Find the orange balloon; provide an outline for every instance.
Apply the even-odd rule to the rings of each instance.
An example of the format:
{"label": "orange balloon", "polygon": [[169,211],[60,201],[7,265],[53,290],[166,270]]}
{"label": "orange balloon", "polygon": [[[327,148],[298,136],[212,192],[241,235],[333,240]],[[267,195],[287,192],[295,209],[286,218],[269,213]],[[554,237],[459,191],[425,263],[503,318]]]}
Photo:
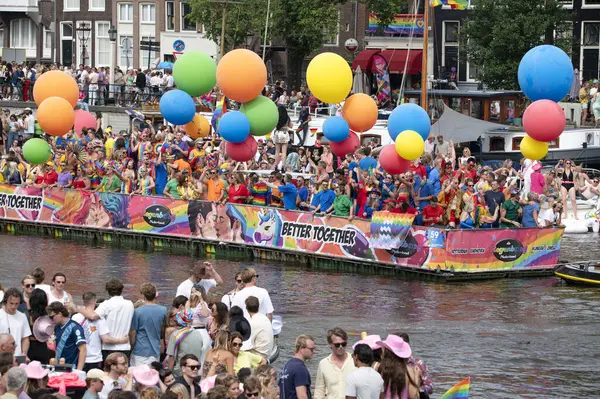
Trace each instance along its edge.
{"label": "orange balloon", "polygon": [[246,103],[260,95],[267,82],[267,71],[264,62],[255,52],[245,49],[236,49],[223,56],[217,67],[216,77],[218,86],[226,96],[238,102]]}
{"label": "orange balloon", "polygon": [[58,97],[49,97],[40,104],[37,111],[37,119],[42,130],[50,135],[57,136],[62,136],[72,129],[75,121],[75,112],[72,106],[66,99]]}
{"label": "orange balloon", "polygon": [[378,110],[377,105],[371,97],[362,93],[357,93],[346,99],[342,109],[342,116],[348,123],[351,129],[356,132],[365,132],[371,129],[376,123],[378,116]]}
{"label": "orange balloon", "polygon": [[75,107],[78,101],[79,95],[79,89],[77,84],[71,75],[61,71],[56,70],[44,73],[37,79],[33,88],[33,95],[35,102],[39,107],[44,100],[50,97],[59,97],[68,101],[72,107]]}
{"label": "orange balloon", "polygon": [[208,136],[211,128],[210,124],[206,118],[200,114],[196,114],[191,122],[185,125],[185,131],[192,139],[203,138]]}

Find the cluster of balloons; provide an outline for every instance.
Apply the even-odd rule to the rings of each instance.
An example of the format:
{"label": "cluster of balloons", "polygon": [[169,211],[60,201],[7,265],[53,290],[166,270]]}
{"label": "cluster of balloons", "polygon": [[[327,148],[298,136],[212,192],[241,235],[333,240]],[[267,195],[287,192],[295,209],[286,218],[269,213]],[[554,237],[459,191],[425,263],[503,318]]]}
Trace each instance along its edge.
{"label": "cluster of balloons", "polygon": [[176,84],[179,89],[170,91],[161,97],[160,110],[166,120],[176,125],[185,125],[186,131],[192,138],[208,136],[211,125],[203,116],[196,114],[192,96],[200,96],[206,94],[217,84],[225,96],[242,104],[240,111],[230,111],[223,113],[222,109],[214,113],[212,123],[217,132],[226,142],[226,151],[234,160],[243,162],[252,159],[256,153],[258,145],[254,136],[264,136],[274,129],[278,121],[278,107],[269,99],[261,95],[267,81],[267,71],[263,61],[256,53],[245,49],[236,49],[226,54],[217,65],[209,55],[196,51],[187,52],[178,58],[174,64],[173,75]]}
{"label": "cluster of balloons", "polygon": [[563,110],[557,103],[563,99],[569,92],[573,81],[573,68],[570,58],[563,50],[551,45],[542,45],[529,50],[521,60],[518,70],[518,80],[522,91],[532,102],[523,113],[523,127],[527,134],[520,144],[520,150],[524,157],[534,160],[539,160],[545,157],[548,151],[548,143],[558,138],[566,126],[566,120]]}
{"label": "cluster of balloons", "polygon": [[431,125],[429,117],[426,111],[418,105],[410,103],[406,103],[401,105],[393,110],[388,120],[388,131],[394,143],[384,146],[379,156],[380,164],[385,171],[391,174],[398,174],[406,172],[410,166],[410,162],[418,158],[424,153],[425,141],[428,137],[431,129]]}

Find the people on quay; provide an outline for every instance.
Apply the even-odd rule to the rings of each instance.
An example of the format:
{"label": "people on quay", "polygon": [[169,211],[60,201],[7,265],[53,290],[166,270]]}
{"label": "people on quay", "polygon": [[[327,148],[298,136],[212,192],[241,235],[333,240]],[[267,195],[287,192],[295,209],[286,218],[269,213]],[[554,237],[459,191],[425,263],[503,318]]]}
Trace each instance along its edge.
{"label": "people on quay", "polygon": [[[414,356],[411,352],[411,356],[408,358],[407,363],[410,366],[415,366],[418,368],[420,376],[420,397],[427,397],[433,393],[433,385],[430,376],[428,368],[425,362],[421,359]],[[402,332],[397,335],[402,338],[406,343],[410,345],[410,339],[408,333]]]}
{"label": "people on quay", "polygon": [[327,343],[331,350],[331,354],[320,361],[317,372],[314,397],[316,399],[322,399],[326,398],[341,399],[345,398],[346,394],[346,380],[356,369],[352,355],[346,349],[348,342],[348,334],[342,329],[337,327],[328,331],[327,336]]}
{"label": "people on quay", "polygon": [[108,399],[109,394],[114,390],[125,390],[130,384],[131,378],[128,374],[128,358],[123,352],[112,352],[104,359],[104,366],[105,376],[103,379],[104,385],[102,389],[98,394],[100,399]]}
{"label": "people on quay", "polygon": [[408,361],[412,352],[409,344],[400,337],[396,335],[390,334],[385,340],[378,343],[384,348],[384,352],[380,366],[380,370],[384,383],[384,393],[383,397],[389,399],[404,399],[419,397],[419,382],[421,377],[419,369],[415,366],[408,365]]}
{"label": "people on quay", "polygon": [[232,301],[232,306],[237,306],[244,311],[244,316],[250,321],[250,316],[246,308],[246,301],[251,295],[259,300],[259,312],[272,320],[274,310],[269,293],[266,289],[257,286],[258,275],[253,267],[249,267],[243,270],[240,276],[244,286],[235,296]]}
{"label": "people on quay", "polygon": [[194,398],[201,393],[201,388],[197,380],[197,378],[200,372],[200,363],[198,358],[193,354],[187,354],[182,357],[179,362],[180,364],[181,376],[175,378],[175,382],[183,385],[186,389],[191,398]]}
{"label": "people on quay", "polygon": [[60,272],[53,275],[52,280],[52,284],[47,294],[49,303],[57,302],[61,302],[67,306],[72,306],[73,302],[72,296],[64,290],[66,283],[66,275]]}
{"label": "people on quay", "polygon": [[95,368],[87,371],[86,376],[86,391],[84,394],[83,399],[99,399],[99,393],[103,390],[104,386],[104,382],[105,374],[102,369]]}
{"label": "people on quay", "polygon": [[204,335],[200,330],[192,328],[193,315],[191,310],[187,309],[183,309],[175,314],[175,319],[178,327],[170,336],[167,342],[166,347],[167,362],[169,369],[171,369],[176,377],[181,376],[182,371],[180,366],[182,358],[187,355],[193,355],[198,359],[204,359],[206,355],[205,350]]}
{"label": "people on quay", "polygon": [[245,308],[248,313],[251,330],[250,340],[251,352],[259,355],[265,359],[268,359],[274,347],[274,336],[272,322],[267,316],[259,312],[259,299],[254,296],[249,296],[245,301]]}
{"label": "people on quay", "polygon": [[[105,340],[113,340],[114,338],[110,337],[108,328],[105,320],[101,318],[94,320],[86,319],[82,313],[74,313],[71,319],[76,322],[83,328],[87,345],[86,350],[85,363],[83,369],[86,372],[93,369],[101,369],[103,365],[102,344]],[[94,311],[96,306],[96,294],[93,292],[85,292],[82,297],[84,306],[88,311]],[[125,343],[124,338],[120,343]]]}
{"label": "people on quay", "polygon": [[345,384],[345,394],[346,398],[359,399],[379,399],[384,390],[384,382],[381,376],[372,366],[374,361],[373,350],[366,344],[356,344],[353,349],[352,359],[356,368],[346,377]]}
{"label": "people on quay", "polygon": [[311,385],[311,377],[305,362],[313,358],[316,349],[314,339],[308,335],[301,335],[296,338],[295,345],[295,355],[285,363],[280,372],[278,384],[280,392],[280,399],[310,399],[311,395],[310,391]]}
{"label": "people on quay", "polygon": [[14,356],[26,356],[30,346],[29,338],[32,334],[30,325],[26,315],[17,310],[22,301],[22,294],[17,288],[9,288],[4,293],[4,297],[2,303],[2,309],[0,309],[0,334],[8,334],[12,336],[16,346],[14,352]]}

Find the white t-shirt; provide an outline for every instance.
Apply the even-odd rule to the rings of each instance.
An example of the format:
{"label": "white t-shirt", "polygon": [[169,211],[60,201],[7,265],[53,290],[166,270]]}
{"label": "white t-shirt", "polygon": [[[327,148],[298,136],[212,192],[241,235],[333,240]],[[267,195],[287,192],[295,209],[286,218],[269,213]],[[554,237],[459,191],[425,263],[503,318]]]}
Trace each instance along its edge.
{"label": "white t-shirt", "polygon": [[35,123],[35,119],[33,115],[28,115],[27,119],[28,123],[27,133],[29,134],[33,134],[34,132]]}
{"label": "white t-shirt", "polygon": [[[118,338],[128,336],[130,329],[134,310],[134,306],[132,302],[123,298],[122,296],[114,296],[100,304],[96,310],[96,314],[105,320],[110,336],[114,338]],[[131,349],[130,342],[123,344],[110,344],[102,343],[102,349],[107,350],[120,351],[124,350],[127,351]]]}
{"label": "white t-shirt", "polygon": [[174,80],[172,76],[173,75],[166,75],[165,82],[166,80],[166,87],[168,88],[172,88],[174,85]]}
{"label": "white t-shirt", "polygon": [[550,222],[550,224],[554,223],[556,220],[556,215],[553,209],[551,207],[540,212],[538,218],[538,223],[542,226],[546,226],[546,221]]}
{"label": "white t-shirt", "polygon": [[268,357],[272,350],[274,345],[274,340],[272,324],[268,317],[260,313],[253,316],[250,320],[251,330],[251,335],[250,339],[253,349],[257,352],[266,357]]}
{"label": "white t-shirt", "polygon": [[63,304],[65,304],[69,302],[69,294],[65,291],[63,291],[63,295],[59,298],[53,295],[51,290],[50,289],[46,292],[48,299],[48,304],[50,304],[54,302],[59,302]]}
{"label": "white t-shirt", "polygon": [[245,301],[248,297],[252,296],[256,297],[259,301],[259,313],[266,315],[274,311],[272,303],[269,294],[266,289],[254,286],[244,288],[236,294],[232,301],[232,306],[237,306],[244,310],[244,315],[250,322],[250,317],[246,309]]}
{"label": "white t-shirt", "polygon": [[[179,285],[176,294],[178,296],[182,295],[189,299],[191,294],[192,289],[194,284],[190,279],[187,279]],[[203,279],[199,282],[204,289],[206,294],[208,295],[209,290],[217,285],[216,280],[212,279]]]}
{"label": "white t-shirt", "polygon": [[380,399],[380,392],[384,392],[384,381],[380,374],[371,367],[361,367],[349,374],[346,380],[346,391],[344,395],[354,397],[358,399]]}
{"label": "white t-shirt", "polygon": [[36,284],[35,288],[43,290],[47,295],[50,293],[50,289],[51,289],[50,285],[46,284]]}
{"label": "white t-shirt", "polygon": [[72,320],[73,320],[82,326],[87,344],[86,358],[85,363],[97,363],[102,361],[102,343],[100,337],[109,333],[109,331],[105,321],[102,319],[91,321],[87,319],[81,314],[77,313],[72,316]]}
{"label": "white t-shirt", "polygon": [[123,389],[127,386],[127,382],[124,378],[119,378],[115,380],[107,376],[103,378],[104,384],[102,391],[98,393],[98,395],[99,399],[107,399],[111,391],[114,390],[115,386],[114,387],[114,382],[117,381],[121,388],[122,389]]}
{"label": "white t-shirt", "polygon": [[16,346],[15,352],[15,356],[27,355],[22,353],[21,344],[22,339],[31,336],[31,330],[26,316],[22,313],[18,311],[13,315],[6,313],[4,309],[0,309],[0,334],[8,333],[14,338]]}

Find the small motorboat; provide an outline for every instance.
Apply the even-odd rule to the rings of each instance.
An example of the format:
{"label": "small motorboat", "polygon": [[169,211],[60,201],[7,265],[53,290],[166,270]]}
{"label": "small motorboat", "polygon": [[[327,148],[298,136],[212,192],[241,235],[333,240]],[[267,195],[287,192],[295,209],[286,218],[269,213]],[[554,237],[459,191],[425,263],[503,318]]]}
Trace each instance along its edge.
{"label": "small motorboat", "polygon": [[569,284],[596,286],[600,287],[600,261],[588,261],[576,263],[566,264],[557,266],[553,273]]}
{"label": "small motorboat", "polygon": [[268,356],[268,363],[273,364],[278,358],[280,354],[280,350],[278,346],[278,339],[282,329],[283,325],[282,317],[274,314],[273,318],[272,323],[274,338],[274,343],[275,343],[271,352]]}

